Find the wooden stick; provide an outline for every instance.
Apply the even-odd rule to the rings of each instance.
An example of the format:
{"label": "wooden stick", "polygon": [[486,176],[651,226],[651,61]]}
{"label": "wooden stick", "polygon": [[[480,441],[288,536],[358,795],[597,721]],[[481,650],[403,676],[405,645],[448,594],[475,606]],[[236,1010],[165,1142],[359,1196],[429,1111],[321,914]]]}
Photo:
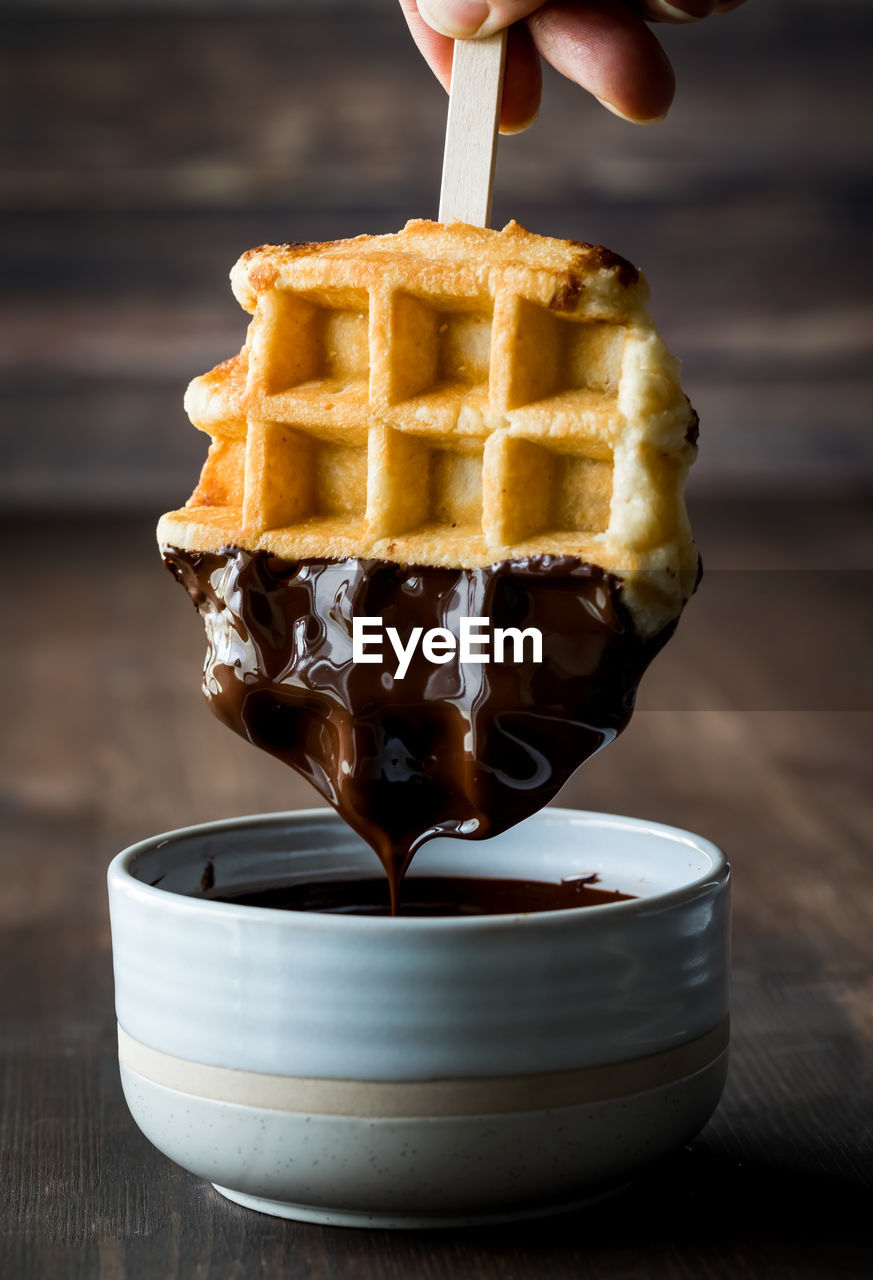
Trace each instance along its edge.
{"label": "wooden stick", "polygon": [[455,41],[438,221],[445,223],[455,220],[487,228],[490,220],[497,141],[506,47],[506,28],[495,35],[477,40],[459,40]]}

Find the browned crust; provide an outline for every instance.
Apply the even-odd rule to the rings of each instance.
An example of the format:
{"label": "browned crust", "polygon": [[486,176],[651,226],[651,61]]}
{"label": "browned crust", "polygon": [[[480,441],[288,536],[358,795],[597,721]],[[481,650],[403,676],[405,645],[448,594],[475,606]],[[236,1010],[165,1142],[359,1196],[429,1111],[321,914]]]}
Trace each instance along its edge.
{"label": "browned crust", "polygon": [[639,281],[639,272],[637,268],[623,257],[615,253],[602,245],[594,245],[587,242],[576,240],[568,242],[585,250],[585,258],[580,261],[580,268],[587,270],[606,270],[615,272],[623,286],[630,287]]}

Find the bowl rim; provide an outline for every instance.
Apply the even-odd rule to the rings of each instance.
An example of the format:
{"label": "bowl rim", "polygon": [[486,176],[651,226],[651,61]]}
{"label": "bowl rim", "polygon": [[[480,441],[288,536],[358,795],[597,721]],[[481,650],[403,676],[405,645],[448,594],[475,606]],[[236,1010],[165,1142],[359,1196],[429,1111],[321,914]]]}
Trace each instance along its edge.
{"label": "bowl rim", "polygon": [[333,827],[346,825],[334,810],[322,807],[235,816],[182,827],[148,837],[125,848],[112,859],[106,872],[110,896],[117,892],[172,912],[203,917],[215,913],[218,919],[268,920],[275,926],[324,932],[347,931],[436,932],[479,929],[490,932],[519,927],[555,928],[566,925],[569,920],[602,919],[604,914],[647,915],[684,903],[690,903],[710,891],[728,886],[731,866],[723,850],[707,838],[678,827],[641,818],[549,805],[524,822],[553,817],[591,828],[620,828],[686,845],[709,858],[711,866],[686,884],[642,897],[594,905],[550,911],[471,916],[433,917],[371,916],[289,911],[278,908],[236,904],[179,893],[142,882],[130,870],[138,855],[164,842],[204,833],[310,822]]}

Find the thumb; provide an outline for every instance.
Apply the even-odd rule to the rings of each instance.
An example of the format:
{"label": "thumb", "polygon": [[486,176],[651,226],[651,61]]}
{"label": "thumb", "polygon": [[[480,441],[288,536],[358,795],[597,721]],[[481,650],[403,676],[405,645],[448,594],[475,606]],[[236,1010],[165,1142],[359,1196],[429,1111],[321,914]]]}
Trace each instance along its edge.
{"label": "thumb", "polygon": [[458,39],[489,36],[509,25],[524,18],[542,6],[543,0],[418,0],[418,9],[421,16],[428,25],[441,34]]}

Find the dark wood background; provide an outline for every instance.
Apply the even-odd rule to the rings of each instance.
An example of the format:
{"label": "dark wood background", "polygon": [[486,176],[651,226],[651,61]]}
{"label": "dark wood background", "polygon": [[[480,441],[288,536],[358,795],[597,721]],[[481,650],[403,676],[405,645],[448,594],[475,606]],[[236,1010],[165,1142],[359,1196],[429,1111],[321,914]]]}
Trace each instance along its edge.
{"label": "dark wood background", "polygon": [[119,847],[156,831],[219,816],[314,803],[304,783],[215,724],[198,695],[202,642],[194,612],[155,559],[153,517],[187,496],[205,444],[180,410],[186,379],[239,347],[244,321],[225,283],[231,261],[250,244],[391,229],[435,210],[445,99],[420,66],[391,0],[192,0],[11,3],[4,6],[0,212],[2,468],[0,499],[5,552],[0,880],[0,1275],[5,1280],[247,1280],[252,1277],[466,1280],[825,1279],[873,1275],[869,1204],[873,1170],[873,769],[873,527],[871,155],[873,148],[873,9],[863,0],[753,0],[732,16],[665,34],[679,71],[678,103],[666,124],[643,131],[621,124],[553,76],[537,128],[501,144],[496,221],[515,216],[537,231],[604,241],[646,268],[665,333],[685,362],[685,383],[702,415],[702,450],[692,489],[692,515],[708,573],[676,636],[650,672],[631,728],[568,787],[563,803],[645,816],[696,829],[724,844],[735,864],[734,1057],[727,1094],[713,1122],[692,1146],[609,1204],[557,1220],[495,1230],[391,1235],[288,1224],[238,1209],[166,1161],[140,1137],[125,1109],[117,1077],[105,866]]}
{"label": "dark wood background", "polygon": [[[158,510],[182,504],[204,447],[181,413],[180,393],[190,377],[240,349],[245,319],[229,292],[226,274],[241,250],[266,241],[315,239],[397,229],[409,216],[435,216],[446,98],[419,61],[393,0],[258,0],[7,2],[0,72],[2,183],[0,398],[5,444],[0,499],[4,508]],[[663,331],[684,360],[686,385],[704,423],[705,443],[693,482],[701,493],[747,486],[805,492],[869,484],[873,475],[873,245],[869,231],[873,197],[873,14],[867,0],[749,0],[742,11],[689,28],[660,28],[676,64],[679,88],[673,112],[656,129],[626,126],[557,75],[548,76],[541,119],[529,133],[502,140],[494,224],[515,218],[539,232],[606,243],[646,269]]]}

